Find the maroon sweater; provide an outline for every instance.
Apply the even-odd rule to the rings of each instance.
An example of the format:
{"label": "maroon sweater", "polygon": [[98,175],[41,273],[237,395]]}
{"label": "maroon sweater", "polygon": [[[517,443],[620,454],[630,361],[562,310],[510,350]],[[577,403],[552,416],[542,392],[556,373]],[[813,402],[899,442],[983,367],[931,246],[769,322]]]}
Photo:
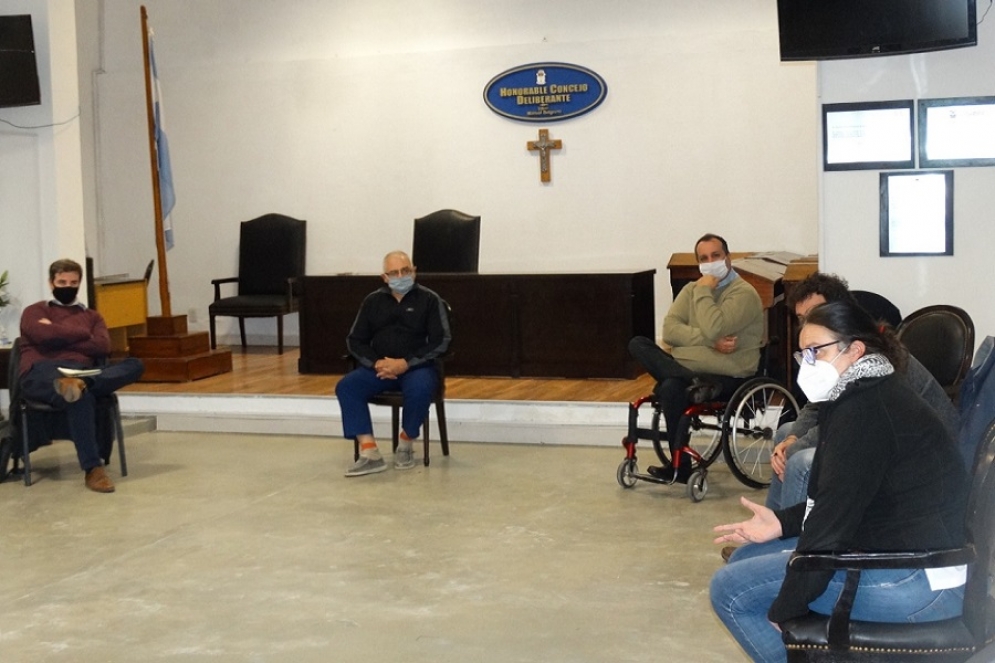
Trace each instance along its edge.
{"label": "maroon sweater", "polygon": [[[77,305],[63,306],[45,301],[41,301],[27,307],[23,312],[20,325],[20,374],[24,375],[36,362],[50,360],[74,362],[87,366],[92,366],[96,358],[109,355],[111,347],[109,332],[101,315],[97,312]],[[51,324],[41,323],[42,319],[50,320]]]}

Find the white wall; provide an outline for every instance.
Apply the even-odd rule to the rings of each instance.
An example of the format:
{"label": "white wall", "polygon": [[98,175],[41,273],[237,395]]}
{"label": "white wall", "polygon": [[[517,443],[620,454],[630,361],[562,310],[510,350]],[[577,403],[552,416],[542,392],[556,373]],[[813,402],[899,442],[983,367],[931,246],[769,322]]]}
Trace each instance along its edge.
{"label": "white wall", "polygon": [[[991,246],[995,246],[995,167],[954,169],[954,255],[949,257],[879,257],[879,171],[828,172],[821,175],[822,198],[820,252],[822,268],[846,276],[852,287],[879,292],[893,301],[904,314],[932,304],[952,304],[964,308],[974,319],[977,341],[995,333],[995,307],[991,303],[995,272]],[[995,95],[995,21],[991,16],[979,26],[978,47],[933,53],[820,63],[819,70],[821,101],[825,103]],[[979,2],[979,17],[984,8]]]}
{"label": "white wall", "polygon": [[0,149],[0,271],[9,270],[12,304],[0,311],[0,322],[12,337],[17,335],[22,307],[42,298],[48,291],[46,284],[48,264],[60,257],[84,257],[83,207],[79,132],[75,12],[73,0],[3,0],[0,10],[6,14],[31,14],[42,98],[42,105],[0,109]]}
{"label": "white wall", "polygon": [[[658,323],[670,299],[665,263],[673,251],[688,251],[705,230],[725,235],[735,250],[786,250],[809,254],[817,249],[818,118],[814,64],[779,64],[775,7],[769,0],[724,0],[694,4],[678,0],[632,0],[619,7],[595,0],[464,2],[457,0],[298,0],[282,3],[266,0],[146,0],[156,42],[177,195],[174,222],[177,246],[168,256],[173,313],[194,313],[191,327],[205,329],[212,279],[236,274],[237,223],[272,210],[308,220],[308,273],[375,272],[385,251],[410,247],[412,218],[447,206],[483,215],[480,271],[578,271],[657,268]],[[138,0],[79,1],[84,82],[93,75],[96,107],[91,160],[96,164],[95,196],[87,214],[96,214],[98,273],[140,272],[155,252],[144,106]],[[485,108],[482,88],[496,73],[534,61],[563,61],[588,67],[605,77],[610,92],[604,105],[581,118],[544,125],[565,147],[552,155],[552,184],[540,184],[537,157],[525,149],[540,127],[501,118]],[[249,320],[248,332],[256,341],[274,342],[275,324]],[[232,334],[234,320],[221,319],[219,332]],[[157,289],[153,283],[151,313],[158,313]],[[288,338],[297,336],[297,320],[288,321]]]}

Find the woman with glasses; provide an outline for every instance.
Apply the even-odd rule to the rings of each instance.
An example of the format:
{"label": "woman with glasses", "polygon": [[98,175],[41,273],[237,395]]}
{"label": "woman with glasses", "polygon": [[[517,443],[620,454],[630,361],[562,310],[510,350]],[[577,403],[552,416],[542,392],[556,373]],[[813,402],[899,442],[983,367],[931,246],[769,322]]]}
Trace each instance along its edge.
{"label": "woman with glasses", "polygon": [[[786,661],[786,655],[777,625],[811,611],[829,615],[843,584],[845,572],[799,572],[785,569],[792,551],[893,550],[952,548],[963,544],[967,477],[955,445],[933,409],[914,392],[896,370],[906,359],[905,351],[889,329],[881,330],[864,310],[849,300],[819,305],[808,314],[800,334],[799,385],[811,401],[819,402],[819,437],[806,502],[776,511],[741,497],[742,504],[754,514],[749,520],[715,527],[717,543],[748,543],[713,577],[710,590],[713,608],[736,640],[755,661]],[[923,622],[949,618],[961,614],[966,568],[864,571],[851,615],[854,620],[885,622]]]}

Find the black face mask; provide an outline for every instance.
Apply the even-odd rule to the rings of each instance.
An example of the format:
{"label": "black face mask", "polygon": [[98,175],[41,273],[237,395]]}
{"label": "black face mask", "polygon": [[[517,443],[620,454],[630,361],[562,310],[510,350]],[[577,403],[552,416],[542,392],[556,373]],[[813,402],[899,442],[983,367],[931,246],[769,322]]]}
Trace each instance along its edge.
{"label": "black face mask", "polygon": [[69,286],[65,287],[53,287],[53,295],[55,299],[64,305],[68,305],[75,301],[79,290],[79,286]]}

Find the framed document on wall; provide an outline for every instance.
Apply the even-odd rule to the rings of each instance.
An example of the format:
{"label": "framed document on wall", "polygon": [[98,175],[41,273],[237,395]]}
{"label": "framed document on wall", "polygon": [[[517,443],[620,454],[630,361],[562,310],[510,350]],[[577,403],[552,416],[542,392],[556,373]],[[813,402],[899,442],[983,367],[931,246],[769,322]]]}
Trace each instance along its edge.
{"label": "framed document on wall", "polygon": [[896,101],[832,104],[823,104],[823,148],[824,170],[891,169],[914,168],[913,131],[913,100]]}
{"label": "framed document on wall", "polygon": [[953,255],[953,170],[880,173],[880,256],[934,256]]}
{"label": "framed document on wall", "polygon": [[995,97],[963,97],[965,98],[923,99],[918,102],[919,164],[921,168],[938,168],[984,166],[995,166]]}

